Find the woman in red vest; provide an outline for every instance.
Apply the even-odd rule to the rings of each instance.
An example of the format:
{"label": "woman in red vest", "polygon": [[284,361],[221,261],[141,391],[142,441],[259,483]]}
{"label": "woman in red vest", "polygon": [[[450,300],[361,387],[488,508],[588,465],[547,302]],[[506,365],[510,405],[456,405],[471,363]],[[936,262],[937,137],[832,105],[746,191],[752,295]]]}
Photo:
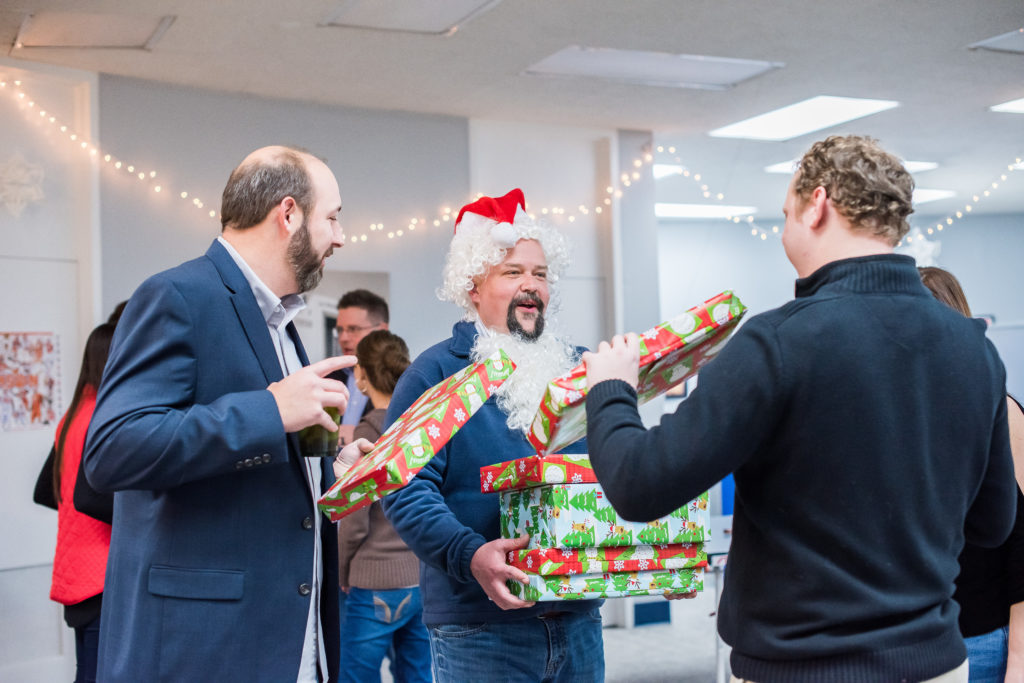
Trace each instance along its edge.
{"label": "woman in red vest", "polygon": [[[86,486],[88,482],[80,481],[76,499],[76,482],[80,475],[80,465],[86,434],[96,401],[96,391],[101,379],[115,325],[108,322],[96,327],[87,339],[81,370],[69,409],[58,425],[53,473],[55,497],[58,505],[58,531],[50,595],[51,599],[64,605],[65,622],[75,630],[77,669],[75,683],[90,683],[95,680],[102,594],[111,533],[110,515],[94,513],[95,504],[88,505],[91,516],[78,510],[87,508],[79,500],[101,497]],[[101,506],[112,511],[112,496],[102,496]]]}

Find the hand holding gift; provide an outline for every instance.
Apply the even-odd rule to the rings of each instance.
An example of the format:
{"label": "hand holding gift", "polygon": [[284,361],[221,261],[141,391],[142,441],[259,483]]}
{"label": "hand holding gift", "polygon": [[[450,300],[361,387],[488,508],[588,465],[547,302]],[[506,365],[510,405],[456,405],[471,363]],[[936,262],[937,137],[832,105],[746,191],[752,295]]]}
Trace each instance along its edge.
{"label": "hand holding gift", "polygon": [[630,333],[626,335],[615,335],[610,344],[604,341],[599,344],[597,352],[584,352],[582,359],[586,367],[587,375],[587,388],[592,387],[601,381],[618,379],[626,382],[636,390],[638,384],[639,364],[640,357],[639,342],[636,334]]}
{"label": "hand holding gift", "polygon": [[524,572],[505,563],[505,559],[508,552],[524,548],[529,540],[529,536],[521,536],[514,539],[499,538],[484,544],[475,552],[471,561],[471,570],[474,576],[491,601],[503,610],[516,609],[533,606],[534,602],[527,602],[513,595],[505,582],[511,580],[524,584],[528,584],[528,578]]}

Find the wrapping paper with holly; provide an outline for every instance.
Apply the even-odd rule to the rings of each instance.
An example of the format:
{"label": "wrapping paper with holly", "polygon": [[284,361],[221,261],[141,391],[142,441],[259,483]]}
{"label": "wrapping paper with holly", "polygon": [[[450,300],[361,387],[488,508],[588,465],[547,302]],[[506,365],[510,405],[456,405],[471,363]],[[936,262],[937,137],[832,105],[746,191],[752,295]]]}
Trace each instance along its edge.
{"label": "wrapping paper with holly", "polygon": [[598,483],[587,454],[554,454],[545,456],[531,456],[483,467],[480,471],[481,479],[481,491],[485,493],[538,486],[545,484],[568,483]]}
{"label": "wrapping paper with holly", "polygon": [[503,538],[515,538],[525,534],[531,536],[527,548],[582,548],[705,542],[710,536],[710,518],[707,492],[666,516],[650,522],[633,522],[622,520],[606,500],[601,484],[553,484],[524,489],[499,491],[500,530]]}
{"label": "wrapping paper with holly", "polygon": [[628,572],[613,572],[589,574],[543,576],[535,574],[528,574],[529,583],[525,585],[510,579],[507,584],[512,593],[527,601],[544,601],[609,598],[703,591],[703,568]]}
{"label": "wrapping paper with holly", "polygon": [[373,450],[365,455],[318,500],[320,509],[334,522],[406,485],[512,373],[515,366],[504,353],[500,351],[492,357],[464,369],[424,392],[377,441]]}
{"label": "wrapping paper with holly", "polygon": [[564,548],[542,548],[511,551],[507,554],[507,563],[529,574],[552,575],[648,571],[666,569],[683,569],[707,566],[707,556],[701,543],[685,544],[641,545],[618,547],[589,547],[580,549]]}
{"label": "wrapping paper with holly", "polygon": [[[662,394],[692,376],[718,352],[748,310],[731,291],[725,291],[686,312],[643,333],[640,337],[640,358],[638,384],[638,403],[642,404]],[[554,453],[586,435],[585,397],[587,392],[586,366],[582,363],[574,369],[550,382],[528,435],[528,439],[539,454]]]}

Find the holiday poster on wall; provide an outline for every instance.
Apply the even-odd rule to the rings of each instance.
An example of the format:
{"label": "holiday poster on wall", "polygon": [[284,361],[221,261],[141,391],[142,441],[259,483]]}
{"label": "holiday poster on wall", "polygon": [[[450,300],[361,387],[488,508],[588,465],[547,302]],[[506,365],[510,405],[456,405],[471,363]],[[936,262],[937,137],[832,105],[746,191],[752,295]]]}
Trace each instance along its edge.
{"label": "holiday poster on wall", "polygon": [[55,424],[59,418],[60,392],[59,349],[58,337],[55,333],[39,332],[0,332],[0,429],[7,431],[35,429]]}

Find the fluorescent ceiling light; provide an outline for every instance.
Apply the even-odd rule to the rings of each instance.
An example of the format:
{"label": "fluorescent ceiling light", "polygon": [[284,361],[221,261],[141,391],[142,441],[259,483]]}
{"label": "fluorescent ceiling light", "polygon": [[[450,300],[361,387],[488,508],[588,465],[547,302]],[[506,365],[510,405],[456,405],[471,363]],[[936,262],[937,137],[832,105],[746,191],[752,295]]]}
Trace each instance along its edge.
{"label": "fluorescent ceiling light", "polygon": [[149,49],[156,44],[175,20],[175,16],[149,17],[132,15],[66,12],[42,12],[24,17],[14,44],[15,49],[52,48]]}
{"label": "fluorescent ceiling light", "polygon": [[677,175],[682,175],[684,169],[683,166],[674,164],[656,164],[658,163],[652,165],[652,174],[655,179],[659,179],[670,176]]}
{"label": "fluorescent ceiling light", "polygon": [[990,110],[995,112],[1016,113],[1020,114],[1024,112],[1024,98],[1010,101],[989,107]]}
{"label": "fluorescent ceiling light", "polygon": [[651,86],[723,90],[773,69],[783,67],[782,63],[764,61],[634,50],[569,46],[528,67],[524,73],[532,75],[599,78],[622,83]]}
{"label": "fluorescent ceiling light", "polygon": [[[764,167],[764,172],[791,175],[796,171],[799,160],[793,160],[774,164]],[[934,162],[916,161],[903,161],[903,165],[907,171],[913,174],[932,170],[938,167],[938,163]]]}
{"label": "fluorescent ceiling light", "polygon": [[951,190],[944,190],[920,188],[915,188],[913,192],[912,203],[916,205],[948,198],[955,196],[956,192]]}
{"label": "fluorescent ceiling light", "polygon": [[1024,53],[1024,27],[1016,30],[1006,33],[969,45],[968,49],[986,49],[994,51],[1018,53]]}
{"label": "fluorescent ceiling light", "polygon": [[753,214],[757,212],[757,207],[747,206],[736,206],[711,204],[655,203],[655,215],[659,218],[690,219],[728,218],[736,216]]}
{"label": "fluorescent ceiling light", "polygon": [[443,36],[451,35],[467,22],[493,8],[501,0],[433,0],[426,2],[415,0],[341,0],[337,9],[321,25],[340,27],[416,33]]}
{"label": "fluorescent ceiling light", "polygon": [[772,141],[783,141],[896,107],[899,103],[894,101],[828,96],[818,96],[711,131],[709,135],[716,137],[739,138]]}

